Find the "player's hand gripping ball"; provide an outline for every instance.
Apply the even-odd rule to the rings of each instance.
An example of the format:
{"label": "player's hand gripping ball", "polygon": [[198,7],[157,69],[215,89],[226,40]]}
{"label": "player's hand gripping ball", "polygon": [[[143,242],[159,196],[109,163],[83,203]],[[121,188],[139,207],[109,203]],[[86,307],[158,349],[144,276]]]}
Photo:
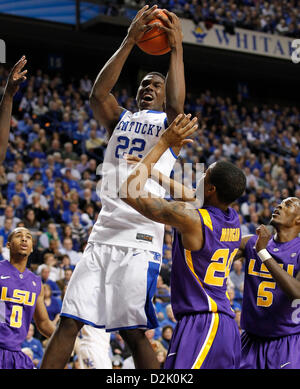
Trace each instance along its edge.
{"label": "player's hand gripping ball", "polygon": [[[171,49],[169,45],[168,37],[167,33],[158,27],[154,27],[153,29],[145,33],[141,39],[137,44],[139,48],[148,54],[153,55],[162,55],[168,53]],[[162,20],[156,18],[147,23],[150,24],[156,23],[162,25],[163,25]],[[162,10],[158,10],[164,17],[169,18]]]}

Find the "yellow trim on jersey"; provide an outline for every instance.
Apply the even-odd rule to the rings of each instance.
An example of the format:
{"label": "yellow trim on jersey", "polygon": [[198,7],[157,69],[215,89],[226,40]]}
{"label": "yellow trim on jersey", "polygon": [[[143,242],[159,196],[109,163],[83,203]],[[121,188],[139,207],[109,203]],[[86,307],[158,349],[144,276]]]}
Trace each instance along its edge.
{"label": "yellow trim on jersey", "polygon": [[190,270],[200,284],[204,291],[208,299],[209,311],[213,312],[217,312],[217,305],[215,301],[208,295],[204,288],[203,284],[195,272],[194,268],[193,263],[191,252],[190,250],[185,250],[184,249],[185,253],[186,262]]}
{"label": "yellow trim on jersey", "polygon": [[216,335],[218,329],[219,323],[219,314],[217,313],[212,313],[212,321],[206,338],[203,344],[199,354],[193,366],[192,365],[192,369],[200,369],[212,345]]}
{"label": "yellow trim on jersey", "polygon": [[204,224],[212,231],[213,231],[213,227],[211,218],[208,211],[205,209],[199,209],[199,211],[203,219]]}

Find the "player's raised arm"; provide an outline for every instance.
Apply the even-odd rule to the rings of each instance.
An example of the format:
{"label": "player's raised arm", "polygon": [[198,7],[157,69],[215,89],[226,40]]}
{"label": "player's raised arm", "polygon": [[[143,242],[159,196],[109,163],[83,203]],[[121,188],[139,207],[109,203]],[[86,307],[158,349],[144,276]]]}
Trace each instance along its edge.
{"label": "player's raised arm", "polygon": [[166,79],[166,111],[169,125],[174,120],[177,115],[184,112],[184,104],[186,92],[184,70],[182,39],[182,30],[180,20],[175,14],[164,9],[165,17],[163,13],[157,14],[157,18],[161,19],[164,24],[157,27],[167,33],[169,44],[171,48],[170,61],[168,73]]}
{"label": "player's raised arm", "polygon": [[[263,224],[257,228],[257,232],[258,238],[256,242],[255,247],[259,257],[267,268],[274,279],[278,284],[283,291],[289,298],[294,299],[300,299],[300,271],[295,277],[291,276],[288,272],[281,268],[277,262],[266,249],[268,243],[271,238],[271,235],[268,229]],[[300,213],[299,215],[299,225],[300,223]]]}
{"label": "player's raised arm", "polygon": [[[156,27],[161,29],[167,33],[169,42],[171,49],[169,68],[166,80],[166,112],[169,126],[177,115],[184,112],[184,105],[186,93],[183,56],[182,38],[183,38],[182,30],[180,20],[175,14],[165,9],[164,12],[167,16],[166,17],[161,13],[157,14],[157,18],[161,19],[164,24]],[[177,155],[180,150],[177,146],[174,151]]]}
{"label": "player's raised arm", "polygon": [[93,86],[90,96],[90,103],[95,117],[107,130],[110,136],[124,108],[120,106],[111,92],[117,82],[123,67],[130,53],[135,45],[144,33],[144,32],[153,28],[153,25],[147,26],[147,23],[154,18],[153,14],[157,7],[156,5],[148,9],[148,4],[139,11],[129,27],[128,32],[120,47],[104,66],[99,73]]}
{"label": "player's raised arm", "polygon": [[21,83],[26,80],[26,76],[27,70],[22,70],[27,62],[27,61],[24,55],[14,66],[11,71],[9,75],[2,99],[0,105],[0,163],[2,163],[5,158],[8,143],[10,127],[13,102],[13,98],[18,90]]}
{"label": "player's raised arm", "polygon": [[[171,178],[167,176],[162,173],[157,169],[153,168],[152,170],[151,179],[152,179],[165,189],[168,194],[175,200],[186,202],[191,202],[196,203],[197,199],[195,195],[196,189],[190,188]],[[129,164],[137,164],[142,159],[133,155],[125,154],[124,157]],[[201,204],[200,203],[198,207],[194,205],[194,207],[200,208]]]}
{"label": "player's raised arm", "polygon": [[242,260],[240,259],[244,258],[245,252],[245,248],[248,241],[254,235],[250,234],[251,235],[246,235],[242,237],[240,246],[238,251],[235,257],[234,256],[234,260]]}
{"label": "player's raised arm", "polygon": [[185,233],[183,240],[187,247],[192,250],[196,250],[200,248],[202,244],[199,234],[188,234],[188,232],[194,230],[198,226],[201,231],[201,226],[200,219],[195,209],[190,207],[187,203],[177,201],[169,202],[164,199],[160,198],[151,197],[151,194],[144,191],[144,187],[147,180],[151,174],[151,167],[158,161],[161,156],[169,147],[174,146],[182,147],[186,143],[192,141],[186,138],[196,131],[198,127],[196,118],[190,121],[190,115],[182,115],[177,116],[176,118],[162,136],[160,140],[140,162],[122,185],[119,194],[122,200],[146,217],[152,220],[160,223],[169,224],[175,227],[180,231]]}

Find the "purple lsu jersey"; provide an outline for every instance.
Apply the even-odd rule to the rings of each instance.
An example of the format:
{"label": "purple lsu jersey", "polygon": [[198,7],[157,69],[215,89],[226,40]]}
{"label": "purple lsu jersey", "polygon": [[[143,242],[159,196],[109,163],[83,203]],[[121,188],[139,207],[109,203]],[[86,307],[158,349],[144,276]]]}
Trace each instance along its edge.
{"label": "purple lsu jersey", "polygon": [[227,289],[227,280],[233,260],[239,248],[241,240],[241,234],[239,218],[237,212],[231,208],[224,212],[218,208],[210,206],[206,206],[198,210],[203,228],[204,246],[198,251],[191,251],[184,249],[181,240],[181,235],[175,230],[174,234],[172,267],[171,278],[171,302],[175,318],[178,320],[184,315],[188,314],[206,312],[219,312],[234,317],[234,313],[231,308],[229,300],[226,293]]}
{"label": "purple lsu jersey", "polygon": [[[245,248],[245,277],[241,321],[241,327],[248,332],[263,337],[279,337],[293,334],[300,333],[300,327],[299,320],[293,320],[293,314],[296,308],[292,306],[292,302],[288,297],[281,289],[274,280],[266,267],[259,258],[254,247],[258,236],[253,236],[248,241]],[[288,242],[280,243],[271,238],[267,246],[267,250],[277,262],[290,276],[295,277],[300,270],[300,238],[298,237]]]}
{"label": "purple lsu jersey", "polygon": [[21,349],[21,344],[25,339],[35,310],[37,298],[41,290],[41,279],[26,268],[22,274],[7,260],[0,261],[0,348],[13,351],[17,351]]}

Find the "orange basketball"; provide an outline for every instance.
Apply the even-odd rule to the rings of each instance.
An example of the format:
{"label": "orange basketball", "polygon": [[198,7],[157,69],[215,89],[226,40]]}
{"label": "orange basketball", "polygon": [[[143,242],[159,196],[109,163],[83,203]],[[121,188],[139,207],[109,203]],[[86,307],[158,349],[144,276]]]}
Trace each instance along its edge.
{"label": "orange basketball", "polygon": [[[137,44],[139,48],[148,54],[153,55],[161,55],[165,54],[171,50],[166,32],[159,30],[156,26],[150,31],[145,33],[141,39]],[[158,23],[163,24],[161,20],[156,18],[156,19],[151,20],[148,24]],[[168,16],[161,10],[158,11],[166,17]]]}

